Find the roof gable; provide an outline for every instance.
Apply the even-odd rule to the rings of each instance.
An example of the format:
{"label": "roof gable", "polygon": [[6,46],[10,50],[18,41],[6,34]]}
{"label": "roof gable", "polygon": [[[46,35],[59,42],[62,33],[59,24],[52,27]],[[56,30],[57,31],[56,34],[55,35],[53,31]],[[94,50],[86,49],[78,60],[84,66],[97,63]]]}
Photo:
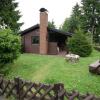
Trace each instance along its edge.
{"label": "roof gable", "polygon": [[39,29],[39,24],[37,24],[27,29],[25,29],[25,30],[20,32],[22,36],[23,35],[28,34],[30,32],[34,30]]}

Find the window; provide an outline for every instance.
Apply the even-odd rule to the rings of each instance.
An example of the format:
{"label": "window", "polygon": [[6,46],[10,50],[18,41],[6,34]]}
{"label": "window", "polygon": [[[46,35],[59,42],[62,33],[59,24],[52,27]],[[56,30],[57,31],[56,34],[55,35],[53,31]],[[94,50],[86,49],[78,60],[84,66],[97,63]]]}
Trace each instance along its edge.
{"label": "window", "polygon": [[32,36],[32,44],[39,44],[39,36]]}

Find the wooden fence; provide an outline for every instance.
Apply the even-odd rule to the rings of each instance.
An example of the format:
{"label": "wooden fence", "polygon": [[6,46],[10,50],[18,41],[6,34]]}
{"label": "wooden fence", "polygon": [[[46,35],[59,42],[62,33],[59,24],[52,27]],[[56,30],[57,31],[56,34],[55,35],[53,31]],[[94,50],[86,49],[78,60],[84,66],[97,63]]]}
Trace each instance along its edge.
{"label": "wooden fence", "polygon": [[28,82],[23,80],[19,78],[15,78],[13,81],[4,79],[1,75],[0,78],[0,96],[3,96],[7,98],[8,97],[13,96],[17,99],[15,100],[100,100],[100,97],[95,97],[97,96],[88,93],[84,95],[82,95],[78,92],[75,91],[69,92],[64,89],[64,85],[60,83],[58,84],[48,85],[40,83],[37,84],[32,82]]}

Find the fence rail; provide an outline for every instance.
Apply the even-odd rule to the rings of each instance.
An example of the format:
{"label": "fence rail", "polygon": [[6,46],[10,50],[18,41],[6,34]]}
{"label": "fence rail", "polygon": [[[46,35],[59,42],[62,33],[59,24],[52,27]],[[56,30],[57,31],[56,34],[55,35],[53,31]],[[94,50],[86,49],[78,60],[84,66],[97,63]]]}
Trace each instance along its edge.
{"label": "fence rail", "polygon": [[97,96],[88,93],[84,95],[81,95],[79,92],[75,91],[69,92],[64,89],[64,85],[60,83],[56,84],[48,85],[40,83],[36,83],[30,82],[25,81],[19,78],[14,78],[14,80],[10,81],[12,80],[7,80],[3,78],[5,77],[1,76],[0,77],[0,96],[3,96],[7,98],[8,97],[13,96],[17,99],[15,100],[100,100],[100,97],[95,97]]}

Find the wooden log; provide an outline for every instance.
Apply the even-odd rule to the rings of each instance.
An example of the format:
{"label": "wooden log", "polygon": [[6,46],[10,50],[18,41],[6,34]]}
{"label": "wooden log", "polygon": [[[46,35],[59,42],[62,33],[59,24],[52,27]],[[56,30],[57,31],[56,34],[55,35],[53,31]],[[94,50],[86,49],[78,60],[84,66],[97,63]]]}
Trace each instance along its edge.
{"label": "wooden log", "polygon": [[100,60],[97,60],[97,61],[89,65],[89,71],[92,73],[100,74]]}

